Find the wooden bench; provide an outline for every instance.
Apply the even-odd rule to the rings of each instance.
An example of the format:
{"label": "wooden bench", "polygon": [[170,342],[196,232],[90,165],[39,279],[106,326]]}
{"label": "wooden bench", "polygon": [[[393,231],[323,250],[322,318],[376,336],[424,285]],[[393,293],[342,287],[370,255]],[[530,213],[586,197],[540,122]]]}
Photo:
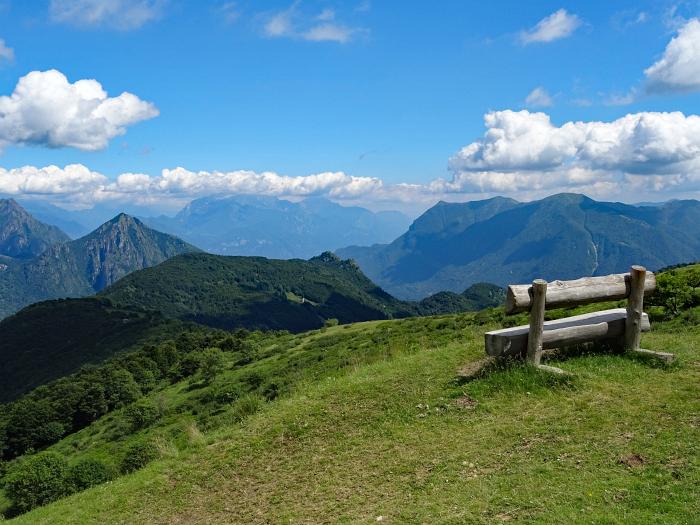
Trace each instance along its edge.
{"label": "wooden bench", "polygon": [[[510,285],[507,290],[505,309],[507,315],[529,311],[530,325],[492,331],[485,334],[486,353],[491,357],[525,356],[528,362],[541,369],[562,373],[560,369],[539,364],[544,350],[597,341],[603,341],[614,344],[624,350],[657,357],[666,361],[673,361],[674,354],[640,349],[641,333],[650,330],[649,318],[643,311],[643,297],[654,292],[656,285],[655,275],[640,266],[632,266],[630,273],[595,277],[587,277],[570,281],[554,281],[550,283],[540,279],[533,281],[532,285]],[[575,306],[597,302],[624,299],[628,299],[627,308],[618,308],[544,322],[545,309]]]}

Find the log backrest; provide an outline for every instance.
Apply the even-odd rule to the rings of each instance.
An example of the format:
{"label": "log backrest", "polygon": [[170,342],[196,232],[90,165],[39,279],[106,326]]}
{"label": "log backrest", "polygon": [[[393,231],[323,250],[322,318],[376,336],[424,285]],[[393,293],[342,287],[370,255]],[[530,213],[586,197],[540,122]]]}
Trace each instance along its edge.
{"label": "log backrest", "polygon": [[[576,306],[591,303],[625,299],[630,296],[631,288],[631,278],[630,273],[626,273],[595,277],[588,277],[567,281],[554,281],[547,283],[545,305],[546,309]],[[533,289],[531,284],[508,285],[505,306],[505,314],[514,314],[530,310],[533,303]],[[656,287],[656,276],[651,272],[646,272],[644,282],[644,295],[652,294]]]}

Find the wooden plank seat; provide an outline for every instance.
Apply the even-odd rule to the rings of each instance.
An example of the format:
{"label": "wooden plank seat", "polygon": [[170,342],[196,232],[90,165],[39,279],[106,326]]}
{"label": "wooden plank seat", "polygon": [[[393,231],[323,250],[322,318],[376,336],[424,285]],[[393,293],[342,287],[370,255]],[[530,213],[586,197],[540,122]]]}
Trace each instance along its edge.
{"label": "wooden plank seat", "polygon": [[[625,308],[617,308],[544,322],[542,342],[543,349],[550,349],[568,346],[589,341],[614,340],[620,339],[624,335],[626,317],[627,313]],[[520,326],[491,331],[485,334],[486,353],[491,357],[514,356],[523,355],[527,348],[529,325]],[[642,317],[642,332],[650,331],[650,324],[648,316],[645,312]]]}
{"label": "wooden plank seat", "polygon": [[[593,277],[586,277],[569,281],[554,281],[550,283],[540,279],[533,281],[532,285],[510,285],[507,290],[505,310],[508,315],[526,311],[530,311],[530,325],[492,331],[485,334],[485,348],[488,355],[494,357],[519,356],[526,355],[527,361],[538,368],[553,372],[563,373],[561,369],[539,365],[543,350],[596,341],[609,341],[617,344],[626,350],[646,355],[652,355],[667,361],[673,360],[673,354],[640,349],[641,332],[650,331],[649,317],[642,311],[644,296],[653,293],[656,287],[656,276],[641,266],[632,266],[630,273]],[[566,307],[627,298],[628,302],[627,308],[618,308],[596,312],[545,322],[544,317],[546,309]]]}

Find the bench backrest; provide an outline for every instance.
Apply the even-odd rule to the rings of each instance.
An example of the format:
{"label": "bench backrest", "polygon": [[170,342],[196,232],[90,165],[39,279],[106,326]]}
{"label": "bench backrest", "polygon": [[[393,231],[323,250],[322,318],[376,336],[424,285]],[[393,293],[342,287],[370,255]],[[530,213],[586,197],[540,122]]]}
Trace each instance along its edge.
{"label": "bench backrest", "polygon": [[[629,273],[595,277],[588,277],[567,281],[554,281],[547,283],[545,308],[549,309],[582,305],[590,303],[624,299],[629,297],[631,289]],[[506,314],[513,314],[531,310],[533,295],[531,284],[508,286],[505,307]],[[656,287],[656,276],[651,272],[646,272],[644,286],[644,295],[652,294]]]}

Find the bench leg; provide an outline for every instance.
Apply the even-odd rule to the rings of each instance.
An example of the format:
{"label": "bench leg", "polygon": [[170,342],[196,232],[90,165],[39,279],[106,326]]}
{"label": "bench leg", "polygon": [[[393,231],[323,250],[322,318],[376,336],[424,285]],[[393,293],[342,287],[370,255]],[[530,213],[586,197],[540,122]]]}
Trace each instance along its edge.
{"label": "bench leg", "polygon": [[532,282],[532,290],[533,296],[530,313],[530,320],[527,351],[527,362],[537,367],[540,365],[542,350],[542,342],[544,319],[547,284],[546,280],[537,279]]}
{"label": "bench leg", "polygon": [[630,270],[630,293],[628,299],[627,312],[625,330],[625,349],[631,351],[636,351],[640,348],[641,334],[641,327],[643,307],[644,290],[646,273],[646,269],[641,266],[632,266]]}
{"label": "bench leg", "polygon": [[672,362],[675,358],[674,354],[643,349],[640,347],[644,292],[644,286],[646,274],[646,269],[641,266],[632,266],[630,272],[630,294],[628,300],[624,345],[625,350],[635,353],[660,359],[667,363]]}

